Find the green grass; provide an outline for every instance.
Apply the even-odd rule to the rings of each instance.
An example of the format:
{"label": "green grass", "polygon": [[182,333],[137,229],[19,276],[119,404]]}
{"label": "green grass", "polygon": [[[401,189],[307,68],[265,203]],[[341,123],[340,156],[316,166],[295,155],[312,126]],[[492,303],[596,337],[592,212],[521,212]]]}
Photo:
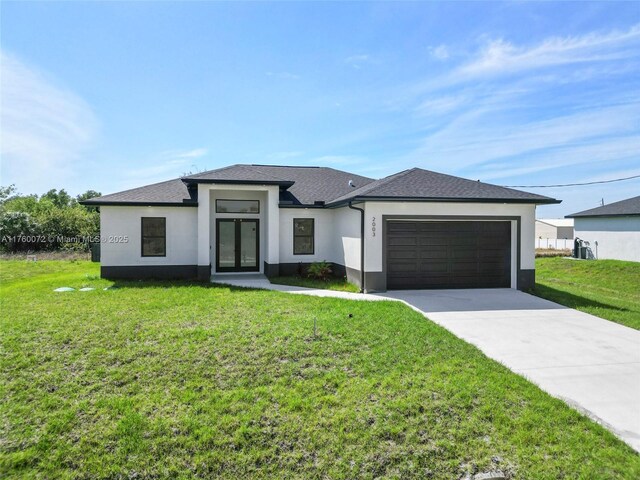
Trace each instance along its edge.
{"label": "green grass", "polygon": [[[640,457],[609,432],[400,303],[328,299],[211,285],[159,282],[121,282],[118,289],[101,290],[112,283],[98,278],[98,265],[83,262],[1,262],[1,367],[0,478],[414,478],[457,479],[469,473],[499,468],[515,479],[640,478]],[[56,286],[96,286],[92,292],[54,293]],[[314,318],[318,326],[317,338],[313,334]]]}
{"label": "green grass", "polygon": [[296,286],[319,289],[324,289],[349,292],[360,292],[359,288],[355,285],[343,279],[335,278],[331,278],[325,281],[321,280],[298,276],[281,276],[269,278],[270,282],[276,284]]}
{"label": "green grass", "polygon": [[640,263],[611,260],[582,261],[560,258],[537,258],[536,263],[536,286],[532,293],[550,300],[636,329],[640,329]]}

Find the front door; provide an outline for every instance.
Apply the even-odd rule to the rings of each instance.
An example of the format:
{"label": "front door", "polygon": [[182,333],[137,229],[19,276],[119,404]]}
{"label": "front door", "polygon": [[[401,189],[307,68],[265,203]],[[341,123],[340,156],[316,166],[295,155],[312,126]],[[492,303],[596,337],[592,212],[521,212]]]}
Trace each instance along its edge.
{"label": "front door", "polygon": [[255,219],[216,219],[216,272],[232,272],[259,271],[259,220]]}

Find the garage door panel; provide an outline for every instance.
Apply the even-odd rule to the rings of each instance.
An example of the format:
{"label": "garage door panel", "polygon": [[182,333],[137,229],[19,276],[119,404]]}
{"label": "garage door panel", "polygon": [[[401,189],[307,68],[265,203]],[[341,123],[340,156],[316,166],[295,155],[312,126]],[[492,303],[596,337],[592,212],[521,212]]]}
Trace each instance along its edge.
{"label": "garage door panel", "polygon": [[403,221],[388,221],[387,226],[387,284],[389,289],[442,288],[478,288],[509,287],[511,271],[511,223],[506,221],[499,222],[487,221],[441,221],[435,222]]}
{"label": "garage door panel", "polygon": [[444,274],[448,273],[449,263],[444,261],[435,261],[431,262],[421,262],[416,265],[416,271],[419,272],[419,277],[428,277],[428,274]]}

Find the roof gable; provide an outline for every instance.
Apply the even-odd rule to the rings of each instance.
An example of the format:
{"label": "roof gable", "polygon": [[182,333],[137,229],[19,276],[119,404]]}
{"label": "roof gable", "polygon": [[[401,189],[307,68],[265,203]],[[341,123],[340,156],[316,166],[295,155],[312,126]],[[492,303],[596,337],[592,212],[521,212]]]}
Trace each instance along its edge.
{"label": "roof gable", "polygon": [[418,168],[413,168],[371,183],[337,199],[333,202],[342,202],[357,198],[362,200],[371,199],[396,199],[444,201],[498,201],[532,203],[560,203],[557,200],[544,196],[504,187],[435,172]]}

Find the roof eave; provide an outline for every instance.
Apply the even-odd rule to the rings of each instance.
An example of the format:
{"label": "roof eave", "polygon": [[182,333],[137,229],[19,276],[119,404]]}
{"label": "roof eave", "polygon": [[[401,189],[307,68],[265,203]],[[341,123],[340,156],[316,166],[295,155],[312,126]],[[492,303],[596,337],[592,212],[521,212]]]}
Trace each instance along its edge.
{"label": "roof eave", "polygon": [[578,213],[576,214],[566,215],[565,218],[573,218],[571,219],[580,218],[595,218],[616,217],[635,217],[640,216],[640,213],[630,213],[608,214],[585,214],[583,215]]}
{"label": "roof eave", "polygon": [[369,201],[376,202],[426,202],[435,203],[439,202],[456,203],[501,203],[524,204],[533,204],[537,205],[548,204],[558,204],[563,201],[551,198],[545,199],[509,199],[487,198],[472,198],[450,197],[399,197],[395,196],[391,197],[379,196],[356,196],[335,202],[327,203],[327,207],[337,207],[348,204],[350,202],[355,202],[360,203]]}
{"label": "roof eave", "polygon": [[175,207],[197,207],[199,203],[195,202],[145,202],[123,201],[95,201],[87,200],[79,202],[81,205],[94,206],[138,206],[142,207],[146,206],[150,207],[152,206]]}

